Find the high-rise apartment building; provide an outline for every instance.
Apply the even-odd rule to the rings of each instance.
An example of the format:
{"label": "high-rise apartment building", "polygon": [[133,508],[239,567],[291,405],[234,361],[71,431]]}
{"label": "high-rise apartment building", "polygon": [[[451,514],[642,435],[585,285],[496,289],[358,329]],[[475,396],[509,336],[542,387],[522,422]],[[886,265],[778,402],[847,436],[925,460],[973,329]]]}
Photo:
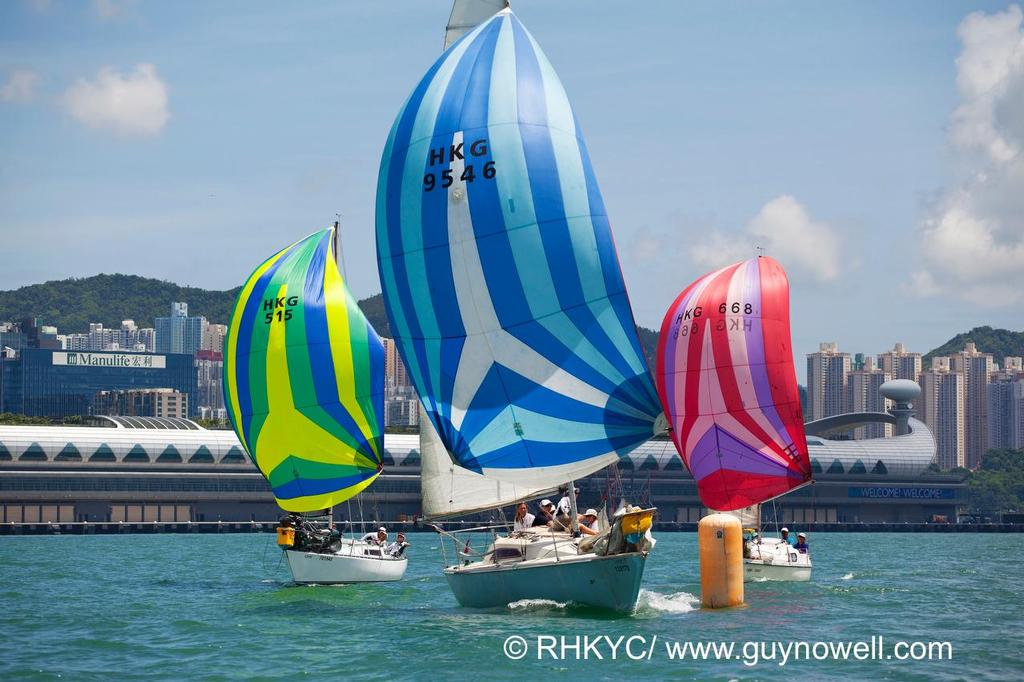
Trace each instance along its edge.
{"label": "high-rise apartment building", "polygon": [[97,392],[93,398],[91,408],[93,414],[128,416],[144,416],[182,418],[188,418],[188,395],[169,388],[153,388],[151,389],[138,389],[103,391]]}
{"label": "high-rise apartment building", "polygon": [[917,382],[922,369],[922,357],[920,353],[907,352],[903,343],[896,343],[892,351],[883,352],[877,356],[879,368],[890,375],[891,379],[905,379]]}
{"label": "high-rise apartment building", "polygon": [[385,354],[385,393],[409,393],[412,383],[394,340],[389,338],[382,338]]}
{"label": "high-rise apartment building", "polygon": [[940,467],[944,469],[967,466],[965,436],[965,377],[963,373],[950,371],[948,358],[935,358],[932,364],[932,369],[920,373],[919,381],[922,391],[916,410],[918,416],[931,430],[936,442],[937,460]]}
{"label": "high-rise apartment building", "polygon": [[1006,371],[994,373],[988,386],[987,449],[1006,448],[1011,449],[1024,448],[1024,371]]}
{"label": "high-rise apartment building", "polygon": [[385,426],[408,427],[414,427],[419,425],[419,402],[417,398],[398,395],[399,396],[390,397],[385,400]]}
{"label": "high-rise apartment building", "polygon": [[175,353],[194,354],[202,349],[203,335],[207,322],[205,318],[200,316],[194,317],[189,317],[187,303],[175,301],[172,305],[172,313],[170,317],[159,317],[155,319],[156,339],[156,352],[161,353]]}
{"label": "high-rise apartment building", "polygon": [[75,333],[64,335],[56,335],[62,350],[79,351],[117,351],[142,353],[155,351],[155,330],[151,328],[138,328],[133,320],[123,320],[119,329],[106,329],[102,323],[89,323],[89,333]]}
{"label": "high-rise apartment building", "polygon": [[807,354],[807,402],[810,421],[843,413],[845,409],[847,378],[852,363],[849,353],[838,352],[837,343],[821,343],[817,353]]}
{"label": "high-rise apartment building", "polygon": [[215,414],[224,409],[223,378],[223,357],[221,351],[201,350],[195,354],[195,364],[197,375],[197,410],[206,411],[201,408],[210,408]]}
{"label": "high-rise apartment building", "polygon": [[[890,406],[890,401],[884,398],[880,391],[882,384],[892,379],[888,373],[876,367],[872,358],[859,354],[861,368],[850,372],[847,377],[847,390],[845,412],[886,412]],[[855,429],[852,436],[856,439],[890,437],[894,431],[891,424],[877,423]]]}
{"label": "high-rise apartment building", "polygon": [[218,353],[223,353],[224,340],[227,333],[227,326],[223,324],[208,323],[204,329],[201,350],[212,351]]}
{"label": "high-rise apartment building", "polygon": [[963,374],[965,387],[965,442],[967,467],[972,469],[978,466],[987,448],[988,407],[988,385],[994,369],[993,354],[978,351],[973,342],[968,342],[964,350],[950,356],[950,365],[951,371]]}

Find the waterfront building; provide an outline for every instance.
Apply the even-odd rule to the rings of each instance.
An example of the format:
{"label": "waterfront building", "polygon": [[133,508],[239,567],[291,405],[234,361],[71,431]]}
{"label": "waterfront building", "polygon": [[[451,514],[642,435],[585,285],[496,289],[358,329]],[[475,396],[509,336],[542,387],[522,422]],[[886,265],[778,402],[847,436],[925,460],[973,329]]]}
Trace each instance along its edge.
{"label": "waterfront building", "polygon": [[170,388],[189,396],[188,405],[193,406],[196,389],[196,372],[192,355],[172,354],[150,354],[95,351],[82,352],[27,348],[17,352],[16,357],[5,357],[0,364],[0,411],[58,418],[88,414],[95,394],[102,391],[123,390],[142,388]]}
{"label": "waterfront building", "polygon": [[[891,375],[883,370],[875,367],[872,358],[858,354],[861,369],[855,369],[847,375],[847,393],[844,412],[863,412],[884,413],[891,406],[880,390],[882,385],[892,379]],[[893,433],[892,425],[882,422],[878,422],[856,428],[852,432],[855,439],[890,437]]]}
{"label": "waterfront building", "polygon": [[205,317],[189,317],[188,312],[188,304],[183,302],[173,302],[172,307],[172,313],[170,317],[159,317],[155,319],[156,341],[156,349],[157,353],[178,354],[193,354],[202,349],[204,330],[207,324]]}
{"label": "waterfront building", "polygon": [[807,392],[808,416],[811,421],[839,414],[845,411],[845,402],[847,387],[847,378],[851,364],[850,354],[839,351],[836,343],[821,343],[817,353],[807,354]]}
{"label": "waterfront building", "polygon": [[[0,426],[0,522],[93,521],[275,521],[281,513],[264,478],[250,462],[232,430],[206,430],[189,421],[134,417],[101,417],[84,427]],[[809,425],[808,445],[816,483],[783,496],[763,508],[763,516],[788,525],[839,522],[924,522],[939,514],[952,519],[967,500],[962,474],[937,474],[927,469],[934,458],[934,441],[921,423],[908,418],[907,436],[888,439],[832,441],[825,437],[829,425]],[[621,496],[640,506],[657,506],[661,522],[696,523],[705,513],[694,484],[669,439],[651,439],[607,469],[578,481],[582,506],[616,506]],[[387,433],[384,438],[384,470],[378,481],[360,496],[364,519],[384,521],[411,520],[421,514],[419,436]],[[356,505],[335,507],[335,518],[342,522],[355,512]],[[848,415],[841,415],[835,428],[849,428]],[[500,521],[500,512],[489,513],[494,519]]]}
{"label": "waterfront building", "polygon": [[1024,370],[998,372],[992,375],[988,388],[987,449],[1004,448],[1013,449],[1024,448]]}
{"label": "waterfront building", "polygon": [[988,421],[988,385],[994,369],[993,354],[978,351],[973,342],[968,342],[963,351],[950,356],[950,365],[951,371],[963,374],[965,395],[965,436],[966,466],[971,469],[977,468],[986,450],[988,441],[987,433]]}
{"label": "waterfront building", "polygon": [[922,357],[920,353],[908,352],[903,343],[896,343],[892,351],[888,351],[878,355],[878,365],[881,370],[889,374],[892,379],[905,379],[917,382],[922,369]]}
{"label": "waterfront building", "polygon": [[197,375],[197,410],[205,414],[205,410],[211,410],[212,415],[224,410],[223,375],[223,357],[221,351],[207,350],[199,350],[195,356],[195,364]]}
{"label": "waterfront building", "polygon": [[943,470],[967,466],[965,435],[965,379],[964,374],[950,371],[949,359],[944,357],[933,358],[932,369],[921,373],[919,379],[922,392],[917,405],[917,413],[933,433],[936,441],[937,463]]}
{"label": "waterfront building", "polygon": [[188,395],[168,388],[155,388],[153,389],[136,389],[113,391],[100,391],[94,395],[91,410],[92,414],[120,416],[138,416],[172,418],[186,418],[188,414]]}

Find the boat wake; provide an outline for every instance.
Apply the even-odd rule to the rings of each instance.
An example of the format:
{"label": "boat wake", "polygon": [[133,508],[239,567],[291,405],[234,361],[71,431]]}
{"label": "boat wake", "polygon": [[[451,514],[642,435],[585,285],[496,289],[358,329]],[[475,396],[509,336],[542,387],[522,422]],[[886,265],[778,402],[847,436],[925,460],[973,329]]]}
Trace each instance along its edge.
{"label": "boat wake", "polygon": [[842,580],[849,580],[853,579],[854,575],[852,572],[846,574],[841,577]]}
{"label": "boat wake", "polygon": [[569,602],[558,602],[553,600],[543,599],[524,599],[508,603],[509,610],[522,612],[531,611],[558,610],[567,608]]}
{"label": "boat wake", "polygon": [[667,613],[686,613],[699,609],[700,599],[692,594],[685,592],[678,592],[667,595],[641,588],[637,605],[636,612],[649,611]]}

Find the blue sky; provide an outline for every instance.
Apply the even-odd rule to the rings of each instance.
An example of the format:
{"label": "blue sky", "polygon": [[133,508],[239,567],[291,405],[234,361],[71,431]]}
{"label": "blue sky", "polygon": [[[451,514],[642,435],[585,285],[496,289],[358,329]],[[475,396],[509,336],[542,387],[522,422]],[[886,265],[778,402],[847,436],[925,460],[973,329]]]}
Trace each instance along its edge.
{"label": "blue sky", "polygon": [[[1024,115],[1024,46],[1019,7],[1002,2],[613,3],[576,0],[516,0],[512,7],[544,48],[574,102],[604,195],[638,322],[654,328],[678,291],[706,271],[764,245],[791,273],[796,364],[821,341],[837,340],[844,350],[876,354],[901,341],[923,352],[967,328],[984,323],[1024,330],[1024,162],[1017,152]],[[262,258],[341,215],[350,287],[361,297],[379,291],[372,239],[377,168],[388,129],[403,100],[439,53],[450,2],[163,2],[11,0],[0,4],[0,290],[62,277],[121,271],[222,290],[239,284]]]}

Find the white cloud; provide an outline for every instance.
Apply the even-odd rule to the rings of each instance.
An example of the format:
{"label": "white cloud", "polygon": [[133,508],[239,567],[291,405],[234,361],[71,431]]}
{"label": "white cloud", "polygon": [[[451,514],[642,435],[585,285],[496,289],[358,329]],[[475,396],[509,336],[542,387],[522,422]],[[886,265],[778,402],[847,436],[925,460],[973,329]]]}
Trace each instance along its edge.
{"label": "white cloud", "polygon": [[122,74],[110,67],[101,69],[94,80],[79,79],[63,96],[63,103],[68,112],[79,121],[91,127],[106,128],[123,135],[153,135],[160,132],[169,118],[167,88],[152,64],[139,64],[132,73]]}
{"label": "white cloud", "polygon": [[837,233],[826,223],[813,220],[805,207],[790,195],[784,195],[767,202],[741,233],[728,235],[718,231],[706,235],[690,251],[695,262],[709,268],[721,267],[735,261],[753,257],[757,246],[763,247],[765,253],[780,261],[786,268],[802,272],[821,282],[834,281],[842,272],[841,242]]}
{"label": "white cloud", "polygon": [[924,268],[914,275],[909,287],[921,296],[952,295],[975,302],[998,306],[1024,301],[1024,37],[1022,9],[1015,4],[1003,12],[988,14],[978,12],[968,15],[957,29],[962,49],[956,61],[960,104],[953,113],[949,134],[950,151],[955,163],[956,182],[943,191],[917,226]]}
{"label": "white cloud", "polygon": [[34,70],[23,68],[11,69],[7,82],[0,89],[0,101],[4,102],[21,103],[29,102],[34,99],[36,86],[39,80],[38,74]]}

